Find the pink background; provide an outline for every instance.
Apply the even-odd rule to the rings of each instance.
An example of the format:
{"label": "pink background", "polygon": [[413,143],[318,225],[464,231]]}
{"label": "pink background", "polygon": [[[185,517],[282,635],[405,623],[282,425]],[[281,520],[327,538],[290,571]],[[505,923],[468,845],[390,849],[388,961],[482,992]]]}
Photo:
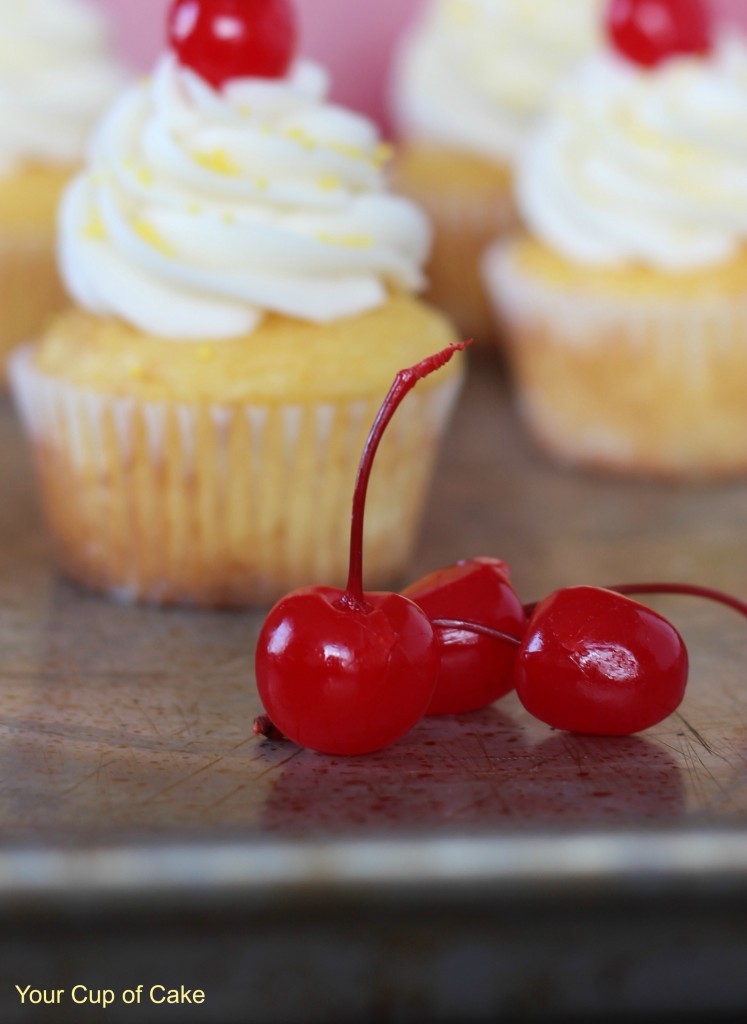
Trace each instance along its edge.
{"label": "pink background", "polygon": [[[302,26],[304,53],[323,61],[334,72],[334,96],[351,106],[373,114],[385,123],[385,90],[391,45],[397,33],[413,15],[422,0],[297,0]],[[123,52],[140,67],[148,67],[163,46],[164,14],[170,0],[92,0],[110,11],[116,20],[118,35]],[[740,19],[747,26],[747,0],[709,0],[721,12]]]}

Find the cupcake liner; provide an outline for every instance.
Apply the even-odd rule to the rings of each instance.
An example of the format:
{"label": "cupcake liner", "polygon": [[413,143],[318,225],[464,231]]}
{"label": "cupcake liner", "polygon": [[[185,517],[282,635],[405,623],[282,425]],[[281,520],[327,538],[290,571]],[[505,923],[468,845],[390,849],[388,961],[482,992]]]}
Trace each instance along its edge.
{"label": "cupcake liner", "polygon": [[434,243],[427,269],[429,284],[426,298],[442,309],[452,318],[463,335],[481,341],[492,341],[495,337],[495,324],[480,272],[481,257],[487,246],[516,227],[517,216],[508,186],[499,184],[489,196],[482,188],[479,193],[471,193],[458,185],[451,194],[444,194],[443,189],[429,189],[426,182],[400,181],[399,188],[409,194],[425,210],[434,227]]}
{"label": "cupcake liner", "polygon": [[747,473],[747,296],[690,295],[684,298],[593,294],[591,287],[564,290],[535,279],[515,263],[511,243],[500,243],[490,248],[484,259],[484,272],[497,316],[506,329],[520,410],[529,428],[546,451],[561,461],[592,467],[676,478],[720,476]]}
{"label": "cupcake liner", "polygon": [[6,382],[7,358],[14,348],[36,336],[47,318],[65,305],[66,299],[56,266],[53,237],[50,233],[39,232],[16,236],[0,237],[0,385]]}
{"label": "cupcake liner", "polygon": [[[351,500],[361,451],[380,400],[238,406],[155,402],[107,396],[66,384],[35,370],[31,345],[12,357],[11,380],[18,407],[34,450],[42,496],[59,563],[71,578],[125,601],[216,606],[266,605],[296,586],[318,583],[343,585],[347,575]],[[373,474],[366,514],[365,571],[368,589],[390,584],[404,569],[414,544],[438,443],[457,396],[460,380],[452,377],[436,387],[417,389],[404,403],[382,445]]]}

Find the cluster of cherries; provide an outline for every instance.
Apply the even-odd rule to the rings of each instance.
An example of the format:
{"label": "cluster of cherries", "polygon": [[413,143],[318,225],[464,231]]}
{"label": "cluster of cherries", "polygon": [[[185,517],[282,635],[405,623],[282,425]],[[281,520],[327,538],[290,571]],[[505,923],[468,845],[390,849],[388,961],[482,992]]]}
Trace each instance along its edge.
{"label": "cluster of cherries", "polygon": [[680,634],[663,616],[630,598],[633,593],[689,593],[719,601],[747,615],[746,603],[714,590],[682,584],[634,584],[610,588],[585,586],[560,589],[536,605],[524,606],[512,586],[508,566],[495,558],[476,558],[436,571],[402,592],[364,592],[362,582],[363,521],[366,495],[376,450],[397,407],[416,383],[445,365],[466,343],[459,343],[398,374],[382,406],[364,448],[353,498],[349,579],[345,590],[322,586],[300,589],[283,598],[271,611],[260,632],[255,659],[257,686],[267,714],[256,721],[255,732],[273,738],[285,737],[321,753],[347,755],[371,753],[400,739],[425,715],[458,714],[483,708],[515,689],[522,704],[533,715],[555,729],[607,736],[627,735],[649,728],[670,715],[683,700],[688,674],[688,654]]}
{"label": "cluster of cherries", "polygon": [[[216,88],[235,78],[251,76],[277,78],[286,74],[294,58],[299,34],[295,10],[291,0],[174,0],[170,9],[168,25],[170,45],[181,63],[195,71]],[[704,0],[609,0],[606,17],[608,36],[621,55],[643,67],[654,67],[674,56],[703,55],[710,51],[713,33],[710,15]]]}

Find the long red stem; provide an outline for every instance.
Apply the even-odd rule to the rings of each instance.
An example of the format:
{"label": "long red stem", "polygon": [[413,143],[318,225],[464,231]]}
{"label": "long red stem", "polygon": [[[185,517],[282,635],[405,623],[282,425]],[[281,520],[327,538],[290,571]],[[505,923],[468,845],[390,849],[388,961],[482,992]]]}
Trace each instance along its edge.
{"label": "long red stem", "polygon": [[747,618],[747,603],[733,596],[715,589],[692,584],[650,583],[635,583],[612,586],[605,588],[625,596],[639,594],[664,594],[696,596],[722,604],[735,610]]}
{"label": "long red stem", "polygon": [[[747,602],[718,590],[693,584],[667,583],[634,583],[609,586],[602,588],[626,596],[651,594],[668,595],[683,595],[699,597],[719,603],[729,607],[747,617]],[[537,606],[538,602],[524,606],[526,614],[530,617]]]}
{"label": "long red stem", "polygon": [[354,491],[351,522],[349,574],[346,590],[340,601],[353,610],[366,611],[368,607],[363,591],[363,548],[364,514],[368,487],[375,456],[386,428],[406,395],[414,388],[417,383],[447,364],[456,353],[465,349],[472,341],[455,343],[438,353],[427,358],[414,366],[399,372],[382,405],[366,442],[361,459]]}
{"label": "long red stem", "polygon": [[494,639],[500,642],[505,642],[517,647],[521,646],[521,639],[507,633],[473,621],[440,618],[432,620],[431,625],[438,629],[450,629],[461,630]]}

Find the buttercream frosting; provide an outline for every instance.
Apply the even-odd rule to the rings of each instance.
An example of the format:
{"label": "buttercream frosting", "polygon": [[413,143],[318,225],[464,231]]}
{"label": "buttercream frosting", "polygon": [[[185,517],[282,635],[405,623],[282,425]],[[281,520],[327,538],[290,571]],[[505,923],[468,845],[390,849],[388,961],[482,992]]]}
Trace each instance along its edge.
{"label": "buttercream frosting", "polygon": [[613,267],[639,263],[674,272],[714,266],[735,255],[747,239],[747,40],[737,34],[722,37],[708,58],[675,58],[651,72],[607,52],[587,63],[563,91],[527,146],[519,170],[517,187],[520,210],[532,233],[565,257],[584,264]]}
{"label": "buttercream frosting", "polygon": [[327,102],[328,80],[324,70],[312,63],[299,60],[284,79],[236,79],[217,91],[169,54],[160,59],[153,77],[125,93],[103,122],[93,142],[88,166],[67,192],[61,208],[60,249],[62,271],[70,292],[83,308],[98,315],[117,315],[150,334],[179,339],[228,338],[253,331],[269,312],[321,323],[362,313],[386,302],[391,288],[416,292],[424,284],[422,270],[430,245],[430,231],[423,213],[408,201],[387,192],[385,168],[391,154],[370,120]]}
{"label": "buttercream frosting", "polygon": [[527,131],[542,110],[556,82],[593,51],[600,38],[602,0],[435,0],[405,41],[396,61],[392,92],[395,113],[403,136],[435,142],[501,162],[515,160]]}
{"label": "buttercream frosting", "polygon": [[104,107],[122,86],[124,74],[111,55],[107,24],[101,12],[82,0],[0,0],[0,174],[9,174],[29,161],[67,166],[77,163],[83,155],[87,136]]}

